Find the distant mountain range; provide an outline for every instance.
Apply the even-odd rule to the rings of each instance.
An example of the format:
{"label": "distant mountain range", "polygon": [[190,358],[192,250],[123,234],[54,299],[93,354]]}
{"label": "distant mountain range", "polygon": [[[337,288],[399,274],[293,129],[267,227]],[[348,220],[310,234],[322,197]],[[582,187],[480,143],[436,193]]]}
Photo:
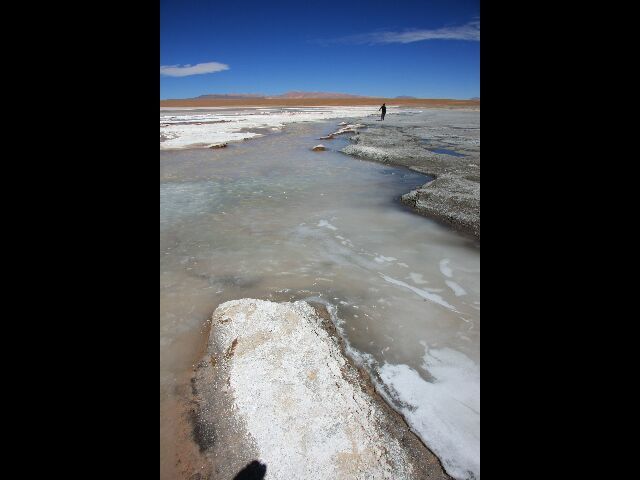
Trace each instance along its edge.
{"label": "distant mountain range", "polygon": [[280,95],[248,94],[239,93],[221,94],[213,94],[201,95],[194,98],[199,99],[250,99],[254,98],[267,99],[286,98],[291,99],[318,98],[368,98],[365,96],[342,93],[324,92],[289,91]]}
{"label": "distant mountain range", "polygon": [[266,96],[261,94],[251,94],[233,93],[228,94],[210,94],[202,95],[193,98],[198,99],[234,99],[255,98],[266,98]]}
{"label": "distant mountain range", "polygon": [[285,93],[281,95],[270,97],[273,98],[365,98],[365,96],[360,95],[348,94],[344,93],[324,92],[314,92],[294,91],[290,91]]}
{"label": "distant mountain range", "polygon": [[287,106],[372,105],[384,102],[390,102],[390,104],[422,106],[466,106],[479,107],[479,97],[467,100],[422,98],[413,96],[403,95],[392,97],[380,97],[331,92],[288,91],[284,93],[276,95],[249,93],[228,93],[206,94],[197,97],[178,99],[160,99],[160,108],[181,107],[203,107],[220,106],[224,107],[237,106]]}

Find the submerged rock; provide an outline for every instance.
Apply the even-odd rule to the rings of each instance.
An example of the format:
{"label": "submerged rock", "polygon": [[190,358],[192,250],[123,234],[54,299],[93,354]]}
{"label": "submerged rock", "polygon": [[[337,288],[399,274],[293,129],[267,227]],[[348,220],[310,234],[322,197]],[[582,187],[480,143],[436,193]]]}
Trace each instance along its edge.
{"label": "submerged rock", "polygon": [[270,479],[313,479],[322,478],[345,479],[448,479],[438,460],[412,433],[399,415],[380,399],[367,376],[344,355],[344,347],[325,308],[312,306],[305,302],[279,303],[250,299],[225,302],[212,315],[208,351],[198,366],[195,382],[199,421],[214,428],[217,441],[209,449],[212,460],[225,459],[217,465],[220,478],[230,478],[257,457],[263,463]]}
{"label": "submerged rock", "polygon": [[320,144],[321,145],[317,145],[312,148],[313,151],[325,151],[326,149],[326,147],[324,145]]}
{"label": "submerged rock", "polygon": [[208,146],[208,148],[212,149],[225,148],[227,147],[227,143],[216,143]]}

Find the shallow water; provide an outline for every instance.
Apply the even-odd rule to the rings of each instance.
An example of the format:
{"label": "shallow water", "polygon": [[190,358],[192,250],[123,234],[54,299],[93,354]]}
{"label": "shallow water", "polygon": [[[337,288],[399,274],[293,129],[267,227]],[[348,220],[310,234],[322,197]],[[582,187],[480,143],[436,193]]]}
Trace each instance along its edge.
{"label": "shallow water", "polygon": [[429,150],[435,153],[445,154],[453,156],[463,157],[467,155],[456,152],[452,150],[441,148],[433,148]]}
{"label": "shallow water", "polygon": [[[161,266],[161,445],[165,478],[175,453],[171,404],[181,395],[203,345],[202,327],[218,304],[228,300],[249,297],[279,301],[311,299],[329,304],[356,358],[368,368],[381,390],[444,463],[447,472],[459,478],[479,476],[479,245],[435,222],[411,212],[398,202],[398,196],[426,182],[428,177],[410,171],[355,159],[338,152],[347,142],[346,137],[320,142],[318,138],[331,132],[342,118],[329,121],[294,124],[262,138],[230,144],[225,150],[191,149],[160,152],[161,168],[160,262]],[[329,149],[324,152],[313,152],[309,149],[322,142]]]}

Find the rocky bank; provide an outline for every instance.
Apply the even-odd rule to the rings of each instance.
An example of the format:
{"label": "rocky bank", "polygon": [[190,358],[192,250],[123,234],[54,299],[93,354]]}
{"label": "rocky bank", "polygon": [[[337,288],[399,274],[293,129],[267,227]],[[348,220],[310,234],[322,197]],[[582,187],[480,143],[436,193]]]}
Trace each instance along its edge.
{"label": "rocky bank", "polygon": [[480,240],[480,141],[479,112],[459,110],[434,110],[423,112],[403,112],[399,110],[386,117],[384,122],[373,120],[370,116],[360,121],[367,126],[350,138],[351,144],[342,149],[344,153],[365,159],[405,167],[432,176],[434,180],[403,196],[401,200],[421,214],[434,218]]}

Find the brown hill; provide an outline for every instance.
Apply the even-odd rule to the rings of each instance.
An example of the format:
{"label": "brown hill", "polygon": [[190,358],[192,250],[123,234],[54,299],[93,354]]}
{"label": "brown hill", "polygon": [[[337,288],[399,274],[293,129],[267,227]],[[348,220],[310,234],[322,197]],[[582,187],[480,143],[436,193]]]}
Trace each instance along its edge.
{"label": "brown hill", "polygon": [[343,93],[321,92],[290,91],[283,94],[275,96],[267,97],[270,98],[293,98],[297,99],[306,98],[367,98],[360,95],[356,95]]}
{"label": "brown hill", "polygon": [[455,108],[466,107],[479,108],[480,100],[429,99],[414,98],[404,99],[366,97],[314,98],[253,97],[243,97],[241,98],[202,98],[182,99],[160,100],[160,106],[169,108],[175,107],[283,107],[322,106],[378,106],[385,102],[390,106],[416,106],[428,108]]}

